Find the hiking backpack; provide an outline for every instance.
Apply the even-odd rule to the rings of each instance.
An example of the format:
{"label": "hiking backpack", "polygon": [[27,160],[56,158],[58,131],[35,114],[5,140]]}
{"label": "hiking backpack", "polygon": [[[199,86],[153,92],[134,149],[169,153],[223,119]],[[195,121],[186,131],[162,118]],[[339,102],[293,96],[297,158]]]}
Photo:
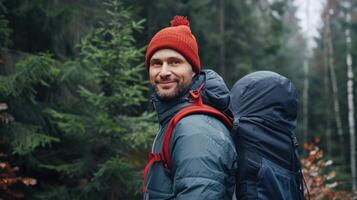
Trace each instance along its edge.
{"label": "hiking backpack", "polygon": [[238,155],[238,170],[236,182],[236,196],[238,200],[245,199],[274,200],[303,200],[303,180],[300,162],[297,151],[298,143],[294,132],[297,124],[297,95],[295,87],[288,79],[276,73],[268,71],[260,71],[249,74],[245,76],[235,83],[231,90],[230,109],[234,117],[232,135]]}
{"label": "hiking backpack", "polygon": [[[295,89],[291,82],[281,75],[272,72],[262,71],[250,74],[237,81],[231,90],[230,114],[218,110],[204,103],[201,96],[201,92],[204,88],[204,84],[201,84],[197,90],[190,91],[190,96],[192,100],[193,104],[184,108],[174,115],[170,121],[165,132],[161,151],[158,153],[149,153],[149,161],[144,170],[143,192],[146,193],[146,178],[149,170],[153,163],[158,162],[162,162],[166,168],[171,169],[172,165],[170,154],[170,141],[174,127],[181,119],[189,115],[199,113],[209,115],[218,119],[228,127],[231,131],[234,142],[236,146],[238,157],[238,170],[236,176],[236,198],[239,200],[247,199],[270,200],[303,200],[303,189],[301,168],[297,153],[297,141],[293,130],[296,125],[296,113],[297,99]],[[275,119],[283,107],[288,109],[287,115],[281,116]],[[288,98],[279,98],[284,96]],[[288,130],[284,129],[288,126]]]}

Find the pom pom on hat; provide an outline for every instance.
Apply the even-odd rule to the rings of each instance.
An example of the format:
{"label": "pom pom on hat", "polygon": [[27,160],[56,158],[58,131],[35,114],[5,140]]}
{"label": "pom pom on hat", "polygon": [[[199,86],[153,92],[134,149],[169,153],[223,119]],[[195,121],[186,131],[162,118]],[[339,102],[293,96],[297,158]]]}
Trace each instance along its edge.
{"label": "pom pom on hat", "polygon": [[191,65],[195,73],[199,73],[201,68],[200,63],[198,52],[198,46],[195,38],[193,34],[191,33],[189,20],[183,16],[175,16],[170,22],[171,26],[162,29],[154,35],[149,44],[147,48],[145,62],[148,70],[150,65],[150,60],[152,56],[157,50],[164,49],[172,49],[182,54]]}
{"label": "pom pom on hat", "polygon": [[176,16],[170,21],[171,27],[179,26],[180,25],[184,25],[189,26],[189,22],[187,18],[188,17],[182,16]]}

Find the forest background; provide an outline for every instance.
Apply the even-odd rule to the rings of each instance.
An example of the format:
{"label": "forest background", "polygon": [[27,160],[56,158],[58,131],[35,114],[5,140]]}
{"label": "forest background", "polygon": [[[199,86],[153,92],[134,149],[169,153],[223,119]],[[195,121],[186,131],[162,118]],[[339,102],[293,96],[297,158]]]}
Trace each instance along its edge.
{"label": "forest background", "polygon": [[223,76],[229,86],[247,73],[259,70],[273,70],[291,79],[299,91],[299,125],[296,131],[300,144],[299,148],[307,184],[312,199],[350,199],[356,189],[356,150],[354,106],[356,102],[354,76],[357,71],[357,0],[325,0],[322,13],[316,13],[322,20],[318,38],[314,38],[316,46],[309,49],[306,36],[302,32],[296,17],[297,8],[292,0],[202,0],[198,1],[188,0],[177,1],[121,0],[0,0],[0,199],[141,199],[142,170],[157,130],[156,117],[149,102],[150,92],[144,65],[144,56],[146,45],[155,32],[166,26],[174,15],[188,15],[192,30],[198,40],[201,62],[205,68],[213,69]]}

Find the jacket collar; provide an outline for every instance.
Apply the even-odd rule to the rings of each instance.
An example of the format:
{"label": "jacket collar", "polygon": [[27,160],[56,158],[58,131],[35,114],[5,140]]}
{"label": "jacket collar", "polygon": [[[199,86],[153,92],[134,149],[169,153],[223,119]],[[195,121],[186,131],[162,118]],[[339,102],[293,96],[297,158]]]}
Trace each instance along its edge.
{"label": "jacket collar", "polygon": [[152,95],[151,100],[153,106],[157,113],[158,119],[160,124],[163,125],[169,121],[172,117],[176,113],[183,108],[191,104],[189,101],[189,92],[187,91],[180,97],[167,101],[161,100],[159,96],[155,93]]}

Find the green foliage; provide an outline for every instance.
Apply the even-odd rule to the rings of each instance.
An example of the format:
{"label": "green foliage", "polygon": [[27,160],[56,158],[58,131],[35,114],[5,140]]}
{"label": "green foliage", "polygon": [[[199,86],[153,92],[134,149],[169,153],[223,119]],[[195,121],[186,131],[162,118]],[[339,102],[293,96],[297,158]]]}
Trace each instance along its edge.
{"label": "green foliage", "polygon": [[[11,46],[12,43],[10,39],[10,36],[12,32],[8,25],[9,23],[7,19],[2,15],[0,15],[0,47],[7,47]],[[0,9],[1,11],[1,6]]]}
{"label": "green foliage", "polygon": [[[0,195],[0,199],[16,199],[23,198],[24,195],[20,188],[21,188],[22,184],[28,186],[32,186],[37,184],[37,180],[29,177],[20,176],[18,173],[20,167],[12,166],[10,158],[6,153],[6,137],[1,134],[0,137]],[[14,119],[10,114],[5,111],[9,108],[6,103],[0,102],[0,128],[5,124],[13,123]]]}
{"label": "green foliage", "polygon": [[11,44],[10,36],[12,32],[10,28],[9,27],[9,22],[2,13],[6,13],[7,11],[6,7],[2,4],[2,1],[0,1],[0,37],[0,48],[3,47],[7,47],[11,46],[12,42]]}
{"label": "green foliage", "polygon": [[6,9],[5,17],[15,23],[10,23],[10,28],[13,30],[12,35],[13,48],[20,51],[33,53],[42,52],[51,52],[57,58],[63,59],[70,56],[71,57],[75,56],[77,52],[76,52],[73,45],[77,44],[82,36],[92,30],[94,26],[104,15],[104,10],[100,0],[79,0],[57,1],[51,0],[47,1],[39,0],[1,0],[2,7]]}
{"label": "green foliage", "polygon": [[153,113],[143,113],[139,108],[147,101],[144,96],[148,90],[147,83],[142,76],[144,68],[142,60],[144,48],[136,48],[133,34],[142,30],[143,20],[136,21],[132,20],[131,11],[124,8],[119,0],[109,0],[104,3],[108,20],[100,22],[100,26],[83,38],[77,46],[79,54],[75,59],[64,62],[56,61],[51,54],[30,55],[16,64],[16,69],[13,74],[0,76],[1,81],[0,88],[1,98],[9,102],[10,111],[16,119],[15,123],[2,127],[10,139],[11,149],[26,167],[28,171],[32,171],[39,181],[38,187],[27,192],[37,199],[132,199],[139,195],[141,177],[140,173],[146,160],[143,152],[148,150],[157,126],[153,124]]}
{"label": "green foliage", "polygon": [[150,149],[152,144],[147,142],[147,138],[153,138],[154,136],[154,132],[155,134],[158,129],[158,125],[156,124],[154,125],[150,123],[150,119],[154,119],[156,116],[152,113],[148,113],[144,112],[142,116],[138,117],[136,117],[120,116],[117,122],[122,126],[125,127],[133,133],[129,135],[124,139],[128,141],[128,142],[132,144],[132,147],[134,151],[140,152],[144,151],[146,149]]}
{"label": "green foliage", "polygon": [[13,147],[13,152],[14,154],[23,155],[29,154],[35,151],[36,148],[43,148],[49,145],[54,142],[59,142],[59,139],[55,137],[50,136],[40,132],[40,128],[32,125],[15,123],[11,125],[11,131],[13,134],[11,144]]}
{"label": "green foliage", "polygon": [[[49,87],[49,84],[54,81],[61,71],[56,66],[55,60],[48,54],[40,54],[36,56],[30,56],[23,60],[17,63],[16,67],[18,72],[14,75],[9,77],[1,76],[0,77],[4,82],[0,87],[0,93],[3,98],[13,97],[17,97],[24,93],[36,93],[33,89],[36,85],[45,87]],[[31,97],[34,98],[34,96]]]}

